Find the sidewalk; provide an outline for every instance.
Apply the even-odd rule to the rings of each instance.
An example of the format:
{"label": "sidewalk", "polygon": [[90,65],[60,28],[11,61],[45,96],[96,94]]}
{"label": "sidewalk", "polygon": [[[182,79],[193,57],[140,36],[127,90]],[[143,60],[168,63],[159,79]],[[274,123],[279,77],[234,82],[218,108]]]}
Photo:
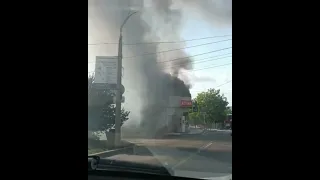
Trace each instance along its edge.
{"label": "sidewalk", "polygon": [[233,131],[228,129],[227,130],[223,129],[224,130],[218,129],[207,129],[207,131],[223,132],[230,133]]}

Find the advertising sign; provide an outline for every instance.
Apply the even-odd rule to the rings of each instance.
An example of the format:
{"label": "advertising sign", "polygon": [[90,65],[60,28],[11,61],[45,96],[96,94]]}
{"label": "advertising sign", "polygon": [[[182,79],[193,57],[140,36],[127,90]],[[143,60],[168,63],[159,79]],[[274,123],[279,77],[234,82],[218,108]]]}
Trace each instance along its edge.
{"label": "advertising sign", "polygon": [[101,84],[106,84],[113,85],[117,84],[117,73],[118,57],[116,56],[98,56],[96,57],[95,70],[95,78],[94,83]]}
{"label": "advertising sign", "polygon": [[180,107],[192,107],[192,101],[190,100],[181,100],[180,105]]}

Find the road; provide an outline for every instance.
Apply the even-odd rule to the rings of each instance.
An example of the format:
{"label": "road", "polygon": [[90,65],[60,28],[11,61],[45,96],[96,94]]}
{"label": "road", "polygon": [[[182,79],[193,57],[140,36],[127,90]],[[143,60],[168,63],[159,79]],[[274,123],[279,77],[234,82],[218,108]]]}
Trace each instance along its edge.
{"label": "road", "polygon": [[209,172],[214,173],[218,176],[222,176],[232,174],[232,137],[230,133],[215,131],[208,131],[202,134],[190,135],[171,136],[163,139],[125,139],[137,145],[135,146],[134,155],[117,155],[109,158],[146,163],[151,163],[160,164],[169,168],[175,171],[175,175],[190,173],[190,177],[195,172]]}

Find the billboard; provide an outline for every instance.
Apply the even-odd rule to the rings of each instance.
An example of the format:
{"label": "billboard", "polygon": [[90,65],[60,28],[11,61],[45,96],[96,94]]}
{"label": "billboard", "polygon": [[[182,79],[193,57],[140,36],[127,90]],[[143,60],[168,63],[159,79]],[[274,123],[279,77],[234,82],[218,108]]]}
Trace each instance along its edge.
{"label": "billboard", "polygon": [[95,78],[94,83],[97,84],[112,86],[115,86],[117,83],[117,75],[118,57],[116,56],[96,56],[95,69]]}
{"label": "billboard", "polygon": [[180,107],[192,107],[192,101],[190,100],[181,100],[180,103]]}

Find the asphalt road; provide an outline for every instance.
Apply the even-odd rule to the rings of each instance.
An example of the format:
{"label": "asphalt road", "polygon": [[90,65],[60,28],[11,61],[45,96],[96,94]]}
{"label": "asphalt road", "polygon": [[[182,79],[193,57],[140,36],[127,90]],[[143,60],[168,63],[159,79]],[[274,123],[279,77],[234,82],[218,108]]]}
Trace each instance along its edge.
{"label": "asphalt road", "polygon": [[174,170],[179,176],[179,172],[185,174],[186,171],[205,172],[215,173],[219,176],[223,176],[228,174],[232,174],[232,137],[229,132],[208,131],[202,134],[190,135],[171,136],[161,139],[125,139],[137,145],[136,146],[133,155],[116,155],[108,158],[125,160],[137,162],[159,164]]}

